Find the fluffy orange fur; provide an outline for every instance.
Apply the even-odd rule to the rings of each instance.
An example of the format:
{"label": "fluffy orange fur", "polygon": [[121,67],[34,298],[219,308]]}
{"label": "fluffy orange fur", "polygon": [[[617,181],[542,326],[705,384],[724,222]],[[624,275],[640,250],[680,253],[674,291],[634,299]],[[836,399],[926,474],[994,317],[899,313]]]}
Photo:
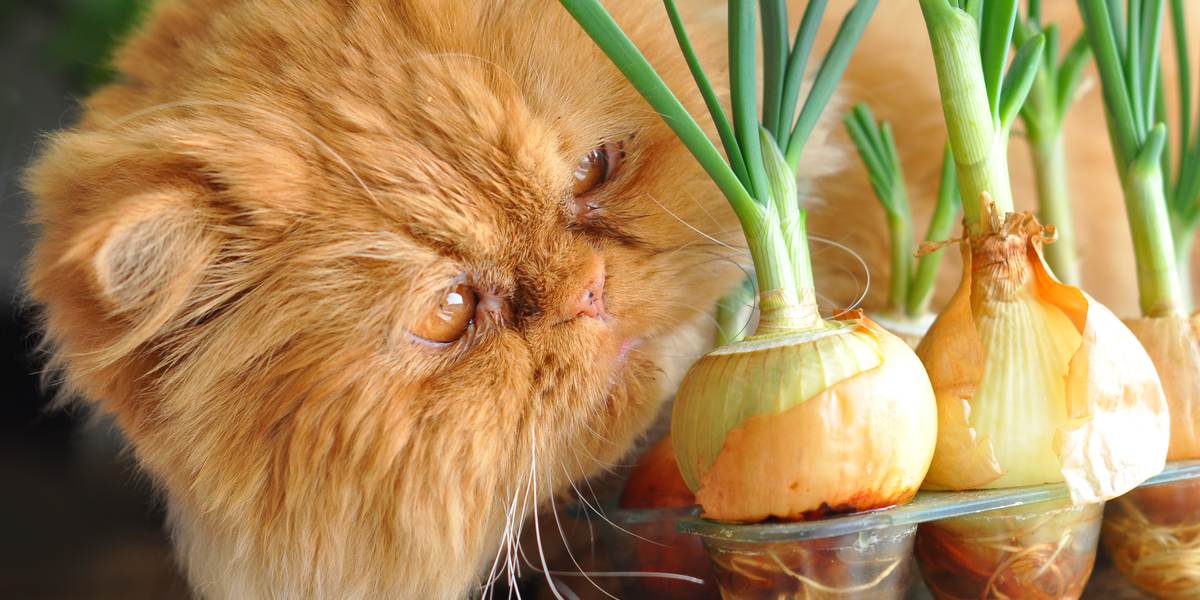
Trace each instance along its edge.
{"label": "fluffy orange fur", "polygon": [[[712,302],[741,277],[740,234],[725,202],[666,127],[553,0],[466,2],[458,0],[165,0],[117,57],[122,80],[87,99],[81,123],[53,137],[27,178],[41,232],[29,270],[29,294],[42,306],[48,353],[65,392],[115,416],[139,461],[162,487],[181,564],[198,594],[207,598],[454,598],[472,594],[517,560],[507,551],[523,521],[547,498],[620,459],[654,418],[688,363],[707,343]],[[941,152],[940,115],[917,8],[886,1],[849,74],[848,96],[870,95],[881,115],[894,119],[915,187],[928,191]],[[814,232],[856,247],[877,271],[886,264],[882,215],[826,126],[805,155],[803,179],[826,201],[815,213]],[[407,333],[463,274],[506,309],[445,349],[414,343]],[[617,18],[677,91],[693,89],[662,11],[652,1],[610,1]],[[581,221],[572,210],[571,174],[579,158],[600,142],[629,138],[625,167],[589,200],[600,208]],[[612,319],[559,321],[554,310],[576,294],[597,255],[607,265],[606,304]],[[835,303],[849,303],[862,287],[862,269],[837,250],[817,250],[819,278]],[[1081,240],[1100,230],[1120,238],[1118,193],[1088,190],[1103,203],[1104,218],[1079,226]],[[1085,249],[1090,282],[1128,248],[1115,242]],[[700,38],[713,41],[714,64],[721,62],[721,35],[704,35],[712,6],[688,6]],[[1122,286],[1132,281],[1132,266],[1116,264]],[[704,110],[696,93],[682,97],[696,115]],[[918,221],[928,212],[927,194],[917,193]],[[1086,143],[1095,148],[1104,139],[1097,125]],[[868,305],[886,288],[876,280]]]}

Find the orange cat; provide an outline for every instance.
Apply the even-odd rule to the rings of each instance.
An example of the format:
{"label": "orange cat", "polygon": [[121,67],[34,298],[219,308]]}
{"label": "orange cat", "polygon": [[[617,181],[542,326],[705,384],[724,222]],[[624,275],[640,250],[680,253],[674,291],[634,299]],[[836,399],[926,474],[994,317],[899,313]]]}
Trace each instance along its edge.
{"label": "orange cat", "polygon": [[[709,312],[716,298],[741,278],[741,236],[724,201],[671,133],[554,0],[361,0],[165,0],[117,57],[122,80],[87,99],[81,123],[53,137],[27,178],[41,235],[30,265],[29,291],[43,311],[48,353],[65,392],[115,416],[137,458],[163,489],[179,559],[197,593],[204,598],[456,598],[509,576],[521,523],[547,498],[620,459],[650,423],[687,365],[709,342]],[[881,115],[900,120],[897,129],[915,187],[927,190],[943,143],[933,75],[916,5],[884,4],[849,75],[849,95],[870,95]],[[843,148],[819,140],[805,155],[803,177],[825,200],[816,211],[815,233],[853,245],[877,271],[886,264],[882,217]],[[622,0],[607,4],[676,90],[694,90],[658,3]],[[863,286],[863,270],[838,250],[819,250],[819,277],[835,303],[849,303]],[[685,6],[716,64],[722,62],[719,7]],[[1126,240],[1085,251],[1092,282],[1111,256],[1128,255]],[[1127,286],[1133,269],[1124,261],[1107,270]],[[1104,195],[1103,214],[1119,216],[1119,194]],[[683,94],[694,114],[703,114],[698,94]],[[917,193],[918,216],[929,212]]]}
{"label": "orange cat", "polygon": [[[194,0],[163,2],[117,58],[123,80],[89,98],[80,124],[54,137],[28,177],[42,234],[32,259],[29,289],[43,307],[47,341],[65,390],[116,416],[141,464],[163,488],[181,564],[195,590],[205,598],[451,598],[471,593],[516,559],[496,553],[548,495],[618,460],[659,411],[662,400],[707,341],[703,327],[714,300],[742,275],[725,245],[739,239],[728,209],[693,160],[555,1]],[[630,0],[617,8],[632,34],[681,90],[689,77],[658,6]]]}

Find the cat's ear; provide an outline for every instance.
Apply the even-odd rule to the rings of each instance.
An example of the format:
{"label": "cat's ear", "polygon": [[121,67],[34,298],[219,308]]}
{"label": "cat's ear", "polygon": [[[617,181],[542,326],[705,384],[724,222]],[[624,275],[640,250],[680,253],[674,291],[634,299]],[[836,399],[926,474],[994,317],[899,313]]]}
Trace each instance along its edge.
{"label": "cat's ear", "polygon": [[88,370],[94,370],[123,360],[138,348],[194,320],[197,301],[196,292],[215,257],[217,245],[195,205],[196,196],[186,189],[164,188],[115,199],[105,209],[91,214],[78,229],[55,232],[40,242],[31,274],[30,291],[45,308],[46,323],[51,339],[84,341],[88,347],[76,349],[87,355]]}
{"label": "cat's ear", "polygon": [[214,244],[195,205],[197,197],[188,190],[164,189],[146,192],[122,199],[118,206],[85,229],[73,245],[72,254],[85,261],[100,297],[117,313],[141,312],[168,304],[179,304],[198,282],[201,273],[212,257]]}
{"label": "cat's ear", "polygon": [[200,284],[215,260],[220,243],[204,211],[214,192],[189,164],[184,164],[177,156],[146,144],[130,144],[128,138],[92,133],[59,136],[27,175],[26,183],[34,200],[34,221],[42,230],[30,262],[28,292],[41,307],[48,340],[75,356],[86,356],[87,370],[95,370],[124,359],[137,348],[193,320]]}

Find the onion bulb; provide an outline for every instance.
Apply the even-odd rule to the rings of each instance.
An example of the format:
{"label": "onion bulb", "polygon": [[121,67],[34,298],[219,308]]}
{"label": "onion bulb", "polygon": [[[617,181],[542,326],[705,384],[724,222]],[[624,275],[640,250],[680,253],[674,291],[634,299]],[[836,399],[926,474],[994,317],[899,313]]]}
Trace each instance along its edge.
{"label": "onion bulb", "polygon": [[933,391],[916,356],[903,341],[858,313],[819,329],[754,337],[716,350],[695,363],[679,388],[672,418],[672,439],[685,481],[694,490],[707,518],[750,523],[768,518],[801,519],[888,506],[908,501],[917,491],[932,458],[937,419]]}
{"label": "onion bulb", "polygon": [[1074,504],[1097,502],[1122,494],[1163,469],[1167,451],[1168,413],[1163,391],[1151,360],[1131,332],[1106,308],[1081,291],[1056,280],[1045,265],[1041,253],[1044,230],[1031,215],[1010,213],[1001,221],[992,203],[984,202],[990,213],[987,227],[962,242],[964,269],[960,287],[916,350],[929,373],[938,403],[938,442],[925,486],[940,489],[1002,488],[1065,481]]}
{"label": "onion bulb", "polygon": [[1189,318],[1179,315],[1133,319],[1127,320],[1126,324],[1142,344],[1156,367],[1164,389],[1171,419],[1168,460],[1183,460],[1200,458],[1200,312]]}

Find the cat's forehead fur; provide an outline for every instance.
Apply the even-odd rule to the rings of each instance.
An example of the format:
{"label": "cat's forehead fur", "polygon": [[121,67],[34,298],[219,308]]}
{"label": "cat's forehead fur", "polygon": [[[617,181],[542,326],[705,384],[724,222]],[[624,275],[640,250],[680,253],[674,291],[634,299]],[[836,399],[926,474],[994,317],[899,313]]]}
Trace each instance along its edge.
{"label": "cat's forehead fur", "polygon": [[[89,120],[107,113],[131,125],[168,116],[185,120],[177,139],[184,151],[198,153],[217,180],[231,188],[238,201],[296,213],[336,211],[342,219],[358,219],[361,228],[378,219],[437,250],[478,261],[503,261],[513,241],[540,235],[544,242],[569,222],[569,177],[575,161],[596,144],[656,125],[659,140],[647,135],[642,146],[665,143],[657,119],[558,6],[539,1],[492,2],[304,2],[263,0],[176,4],[162,8],[161,25],[133,43],[145,52],[126,51],[119,65],[130,81],[148,92],[131,96],[125,89],[101,93],[90,101]],[[195,12],[214,15],[195,28]],[[651,55],[662,40],[651,38]],[[351,195],[364,206],[346,205]]]}

